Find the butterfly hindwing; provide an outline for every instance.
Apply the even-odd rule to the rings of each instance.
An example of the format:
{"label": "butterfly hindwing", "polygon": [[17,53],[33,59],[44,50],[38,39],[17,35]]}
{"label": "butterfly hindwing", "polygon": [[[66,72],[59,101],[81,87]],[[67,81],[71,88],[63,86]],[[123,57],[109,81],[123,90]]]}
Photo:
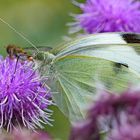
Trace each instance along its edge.
{"label": "butterfly hindwing", "polygon": [[72,122],[74,121],[74,122],[78,120],[84,119],[85,115],[86,115],[86,111],[89,106],[96,98],[96,87],[99,81],[105,85],[108,91],[121,91],[125,88],[126,88],[129,83],[129,79],[131,78],[131,82],[133,83],[137,83],[140,79],[139,74],[137,75],[127,67],[125,65],[117,66],[119,65],[116,66],[114,62],[100,58],[92,57],[84,57],[76,55],[71,55],[67,56],[63,57],[65,58],[61,58],[54,63],[57,73],[55,85],[57,90],[54,95],[54,98],[58,106],[62,111],[66,115],[67,115]]}

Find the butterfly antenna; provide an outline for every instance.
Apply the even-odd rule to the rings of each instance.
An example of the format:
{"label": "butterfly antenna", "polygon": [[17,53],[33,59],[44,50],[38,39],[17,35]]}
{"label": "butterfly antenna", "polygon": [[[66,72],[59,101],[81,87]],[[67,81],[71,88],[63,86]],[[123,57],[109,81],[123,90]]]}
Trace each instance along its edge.
{"label": "butterfly antenna", "polygon": [[18,35],[26,41],[39,52],[38,48],[28,39],[21,33],[18,31],[12,26],[0,17],[0,21],[6,25]]}

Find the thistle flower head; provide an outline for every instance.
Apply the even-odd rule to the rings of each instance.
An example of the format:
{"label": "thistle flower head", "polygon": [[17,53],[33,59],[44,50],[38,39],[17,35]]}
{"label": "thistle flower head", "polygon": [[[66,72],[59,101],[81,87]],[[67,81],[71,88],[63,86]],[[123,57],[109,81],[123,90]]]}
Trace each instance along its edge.
{"label": "thistle flower head", "polygon": [[33,132],[26,129],[21,129],[20,131],[20,128],[15,128],[15,129],[10,132],[12,133],[1,133],[0,136],[0,140],[52,140],[52,139],[48,133],[44,131],[39,131]]}
{"label": "thistle flower head", "polygon": [[126,140],[124,139],[129,140],[139,140],[140,138],[140,132],[139,134],[140,127],[140,123],[136,124],[132,124],[125,122],[124,122],[121,124],[123,125],[112,129],[108,136],[107,136],[106,140]]}
{"label": "thistle flower head", "polygon": [[140,32],[140,3],[139,1],[131,0],[86,0],[86,3],[80,4],[76,2],[73,2],[78,6],[79,6],[82,11],[82,14],[75,15],[74,18],[77,21],[71,24],[70,33],[73,33],[81,30],[81,29],[85,31],[87,33],[108,32]]}
{"label": "thistle flower head", "polygon": [[[44,131],[39,131],[39,130],[36,132],[32,132],[28,130],[24,129],[20,130],[14,129],[14,130],[10,135],[10,137],[14,138],[12,140],[52,140],[51,136],[46,132]],[[10,140],[12,139],[8,139]]]}
{"label": "thistle flower head", "polygon": [[35,129],[33,128],[41,127],[42,129],[42,123],[48,123],[49,117],[50,116],[48,112],[47,111],[48,106],[52,104],[51,100],[51,95],[49,90],[47,86],[43,83],[43,79],[42,78],[37,71],[33,70],[33,69],[32,65],[27,62],[23,63],[19,61],[16,67],[16,64],[17,60],[11,60],[11,59],[7,57],[6,59],[0,59],[0,128],[4,128],[8,130],[8,131],[15,127],[16,126],[26,127],[30,129]]}
{"label": "thistle flower head", "polygon": [[[89,115],[87,119],[84,123],[82,122],[81,124],[77,125],[72,129],[71,140],[99,140],[101,139],[101,135],[103,134],[105,140],[121,140],[125,139],[132,140],[136,140],[140,139],[140,135],[138,129],[139,131],[140,125],[140,90],[131,92],[132,91],[128,90],[120,95],[115,94],[111,94],[107,92],[98,100],[96,102],[93,107],[89,110]],[[133,129],[132,131],[130,130]]]}

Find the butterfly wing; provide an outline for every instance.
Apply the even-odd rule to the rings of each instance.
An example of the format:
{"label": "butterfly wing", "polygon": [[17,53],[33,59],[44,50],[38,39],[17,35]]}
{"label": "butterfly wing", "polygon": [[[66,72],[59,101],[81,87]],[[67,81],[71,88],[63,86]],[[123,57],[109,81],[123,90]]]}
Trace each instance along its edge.
{"label": "butterfly wing", "polygon": [[99,82],[99,81],[105,85],[107,89],[107,90],[112,91],[112,90],[116,91],[120,91],[127,87],[128,84],[131,78],[131,83],[137,83],[140,79],[140,75],[132,70],[132,71],[124,65],[116,66],[116,63],[103,59],[97,58],[85,57],[69,55],[63,58],[62,58],[55,62],[56,73],[56,77],[55,86],[57,90],[55,91],[53,95],[56,102],[58,106],[62,111],[66,115],[69,117],[72,122],[75,121],[80,120],[84,118],[86,114],[86,112],[85,112],[89,105],[91,103],[95,100],[96,94],[96,87]]}
{"label": "butterfly wing", "polygon": [[140,43],[140,34],[128,33],[97,33],[99,34],[88,35],[78,38],[69,43],[62,45],[64,46],[58,47],[62,49],[58,49],[60,50],[57,54],[59,53],[59,56],[64,54],[65,51],[65,53],[68,52],[68,53],[71,52],[73,50],[81,48],[85,48],[85,46],[95,45],[99,44],[101,47],[101,44],[116,44],[114,45],[120,44],[118,45],[123,44],[135,44]]}
{"label": "butterfly wing", "polygon": [[97,57],[102,58],[119,63],[126,64],[131,68],[137,71],[138,72],[140,72],[140,64],[139,66],[140,60],[140,36],[139,34],[127,33],[102,33],[104,34],[89,35],[89,36],[78,39],[72,42],[64,49],[57,55],[57,58],[66,56],[67,55],[76,54],[84,56]]}
{"label": "butterfly wing", "polygon": [[[88,108],[89,104],[95,100],[96,96],[96,87],[100,82],[104,84],[107,90],[112,91],[112,90],[116,91],[120,91],[127,87],[131,78],[131,83],[138,83],[140,80],[139,67],[140,59],[139,54],[139,50],[140,46],[138,41],[132,41],[128,44],[124,39],[122,34],[101,34],[96,35],[92,35],[78,39],[70,43],[65,47],[58,53],[53,61],[53,67],[55,70],[55,79],[56,79],[52,85],[54,89],[53,96],[55,101],[64,114],[67,115],[72,122],[85,118],[86,112],[87,107]],[[131,36],[133,34],[127,34]]]}

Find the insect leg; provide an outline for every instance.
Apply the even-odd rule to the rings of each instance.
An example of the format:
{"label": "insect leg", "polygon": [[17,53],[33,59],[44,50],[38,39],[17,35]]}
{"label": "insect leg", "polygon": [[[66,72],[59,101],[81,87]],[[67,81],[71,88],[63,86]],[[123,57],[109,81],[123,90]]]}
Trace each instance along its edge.
{"label": "insect leg", "polygon": [[19,55],[17,58],[15,67],[14,71],[11,81],[12,83],[15,76],[17,66],[19,59]]}
{"label": "insect leg", "polygon": [[20,56],[17,56],[16,64],[15,67],[14,73],[15,75],[16,71],[17,66]]}

